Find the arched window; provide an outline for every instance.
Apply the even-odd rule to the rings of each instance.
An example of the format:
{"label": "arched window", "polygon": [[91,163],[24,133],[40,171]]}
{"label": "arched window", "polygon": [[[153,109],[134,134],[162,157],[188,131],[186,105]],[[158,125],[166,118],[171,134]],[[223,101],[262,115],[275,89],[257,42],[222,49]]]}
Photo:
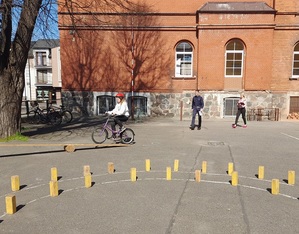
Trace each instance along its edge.
{"label": "arched window", "polygon": [[225,76],[228,77],[242,77],[243,73],[243,69],[244,51],[244,47],[242,42],[238,40],[233,40],[228,43],[226,47],[225,58]]}
{"label": "arched window", "polygon": [[192,73],[193,73],[192,69],[193,65],[192,66],[193,60],[193,51],[192,47],[189,43],[185,42],[180,42],[176,47],[175,67],[175,77],[192,77]]}
{"label": "arched window", "polygon": [[299,43],[295,46],[294,50],[293,63],[293,69],[292,76],[295,77],[299,77]]}

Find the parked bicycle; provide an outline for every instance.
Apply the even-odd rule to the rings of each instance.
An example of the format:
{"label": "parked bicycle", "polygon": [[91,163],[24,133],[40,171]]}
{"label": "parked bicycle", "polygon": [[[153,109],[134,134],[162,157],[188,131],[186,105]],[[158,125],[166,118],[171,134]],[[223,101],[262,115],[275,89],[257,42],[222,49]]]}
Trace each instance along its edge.
{"label": "parked bicycle", "polygon": [[62,122],[65,123],[69,123],[73,120],[73,116],[70,110],[66,109],[64,105],[60,105],[60,107],[53,106],[52,103],[49,107],[49,110],[53,110],[59,112],[62,117]]}
{"label": "parked bicycle", "polygon": [[48,123],[53,125],[57,125],[61,124],[62,120],[62,117],[59,112],[52,110],[47,110],[45,109],[43,110],[40,108],[38,103],[35,103],[34,107],[33,105],[33,110],[30,111],[27,118],[29,123],[36,124],[42,123],[44,124]]}
{"label": "parked bicycle", "polygon": [[106,141],[106,139],[112,139],[115,141],[119,141],[124,144],[130,144],[134,142],[134,138],[135,134],[133,130],[129,128],[125,128],[124,132],[119,130],[121,129],[117,129],[115,132],[110,126],[109,121],[113,120],[113,116],[109,115],[105,122],[102,126],[96,127],[92,133],[92,139],[94,143],[99,144],[100,144]]}

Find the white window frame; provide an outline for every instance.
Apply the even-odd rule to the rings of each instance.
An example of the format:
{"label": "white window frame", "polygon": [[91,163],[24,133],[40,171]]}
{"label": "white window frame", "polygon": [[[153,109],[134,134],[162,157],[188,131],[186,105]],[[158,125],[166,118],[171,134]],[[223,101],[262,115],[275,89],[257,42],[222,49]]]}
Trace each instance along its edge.
{"label": "white window frame", "polygon": [[[48,66],[49,62],[48,56],[49,58],[49,52],[46,50],[36,50],[34,51],[35,55],[35,66],[38,67],[43,67]],[[39,56],[39,54],[45,54],[45,62],[43,59],[44,56]],[[39,61],[42,63],[37,62]],[[46,63],[43,63],[44,62]]]}
{"label": "white window frame", "polygon": [[[225,69],[224,74],[225,72],[225,77],[240,78],[244,77],[243,76],[244,64],[244,46],[242,42],[241,41],[237,41],[237,42],[242,44],[243,46],[243,50],[227,50],[226,48],[225,55]],[[228,74],[227,73],[227,62],[228,62],[227,58],[228,54],[232,54],[236,55],[237,54],[241,54],[242,59],[241,59],[240,63],[241,61],[241,73],[240,75]],[[232,41],[228,43],[226,47],[227,49],[227,46],[231,43],[233,43],[233,41]],[[232,60],[233,64],[236,60]],[[232,67],[232,68],[234,72],[234,67]]]}
{"label": "white window frame", "polygon": [[[193,75],[193,49],[192,45],[188,42],[181,42],[176,46],[175,61],[175,77],[192,77]],[[185,51],[179,52],[178,53],[177,48],[181,43],[185,43],[187,44],[191,47],[192,51],[190,52]],[[184,69],[184,64],[190,64],[190,69]],[[187,71],[190,70],[190,74],[181,74],[185,71]],[[181,57],[186,58],[191,57],[191,59],[185,60],[181,59]]]}
{"label": "white window frame", "polygon": [[[299,60],[299,59],[297,60],[295,60],[295,55],[299,56],[299,43],[295,46],[294,50],[293,55],[292,72],[292,78],[299,78],[299,73],[298,75],[294,75],[294,71],[295,67],[294,68],[295,62],[299,64]],[[295,68],[299,70],[299,66],[298,64],[298,67]],[[298,47],[297,49],[296,51],[296,47]]]}

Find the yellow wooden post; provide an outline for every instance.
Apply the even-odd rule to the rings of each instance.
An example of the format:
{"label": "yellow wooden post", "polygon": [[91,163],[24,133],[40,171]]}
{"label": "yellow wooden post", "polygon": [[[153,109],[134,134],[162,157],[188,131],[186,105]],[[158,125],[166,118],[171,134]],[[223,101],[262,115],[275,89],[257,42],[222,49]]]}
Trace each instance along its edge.
{"label": "yellow wooden post", "polygon": [[108,172],[109,174],[113,174],[115,170],[114,169],[114,164],[112,162],[108,162]]}
{"label": "yellow wooden post", "polygon": [[85,186],[86,188],[90,188],[92,184],[92,180],[91,173],[87,174],[85,176]]}
{"label": "yellow wooden post", "polygon": [[57,196],[58,196],[58,182],[56,181],[50,181],[49,185],[50,187],[50,196],[54,197]]}
{"label": "yellow wooden post", "polygon": [[174,163],[174,170],[176,173],[179,169],[179,160],[175,160]]}
{"label": "yellow wooden post", "polygon": [[237,186],[238,184],[238,172],[236,171],[234,171],[230,174],[232,175],[231,182],[233,186]]}
{"label": "yellow wooden post", "polygon": [[264,179],[264,166],[259,166],[258,171],[258,179]]}
{"label": "yellow wooden post", "polygon": [[232,175],[232,173],[234,170],[234,166],[232,162],[228,163],[228,175]]}
{"label": "yellow wooden post", "polygon": [[19,191],[20,189],[20,183],[19,176],[17,175],[13,175],[15,176],[11,176],[11,185],[12,191]]}
{"label": "yellow wooden post", "polygon": [[204,161],[202,163],[202,174],[206,174],[207,172],[207,163],[208,162]]}
{"label": "yellow wooden post", "polygon": [[84,176],[89,174],[90,172],[90,166],[88,165],[84,165],[83,170],[83,174]]}
{"label": "yellow wooden post", "polygon": [[137,180],[136,169],[137,168],[131,168],[131,181],[134,182]]}
{"label": "yellow wooden post", "polygon": [[279,180],[277,179],[272,179],[271,192],[274,196],[275,195],[279,194]]}
{"label": "yellow wooden post", "polygon": [[171,174],[171,167],[167,167],[166,170],[166,180],[171,180],[172,175]]}
{"label": "yellow wooden post", "polygon": [[151,166],[150,159],[146,159],[145,164],[145,168],[148,173],[151,169]]}
{"label": "yellow wooden post", "polygon": [[6,213],[9,214],[14,214],[16,211],[16,199],[15,195],[8,195],[5,197],[6,205]]}
{"label": "yellow wooden post", "polygon": [[195,173],[195,180],[196,182],[200,182],[201,178],[201,174],[200,170],[196,170]]}
{"label": "yellow wooden post", "polygon": [[58,177],[57,167],[56,169],[56,167],[52,167],[51,170],[51,180],[53,181],[57,181]]}
{"label": "yellow wooden post", "polygon": [[295,183],[295,171],[288,171],[288,184],[290,185],[294,185]]}

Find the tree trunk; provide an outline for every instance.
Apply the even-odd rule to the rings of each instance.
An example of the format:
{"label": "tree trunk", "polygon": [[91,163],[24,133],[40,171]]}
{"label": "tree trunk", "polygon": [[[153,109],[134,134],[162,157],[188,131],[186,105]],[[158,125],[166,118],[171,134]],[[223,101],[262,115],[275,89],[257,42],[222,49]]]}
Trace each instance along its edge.
{"label": "tree trunk", "polygon": [[23,3],[16,33],[13,41],[11,44],[11,33],[12,25],[11,14],[13,5],[12,4],[12,0],[4,0],[2,3],[3,7],[2,28],[1,34],[2,38],[0,49],[0,126],[0,138],[6,138],[15,134],[21,131],[21,108],[24,85],[25,80],[24,73],[30,47],[32,35],[38,13],[41,6],[42,0],[24,0]]}
{"label": "tree trunk", "polygon": [[24,84],[24,77],[21,73],[16,71],[16,67],[11,69],[5,69],[3,73],[0,77],[0,107],[1,105],[0,114],[0,124],[1,122],[0,130],[0,138],[6,138],[17,133],[21,131],[21,106]]}

